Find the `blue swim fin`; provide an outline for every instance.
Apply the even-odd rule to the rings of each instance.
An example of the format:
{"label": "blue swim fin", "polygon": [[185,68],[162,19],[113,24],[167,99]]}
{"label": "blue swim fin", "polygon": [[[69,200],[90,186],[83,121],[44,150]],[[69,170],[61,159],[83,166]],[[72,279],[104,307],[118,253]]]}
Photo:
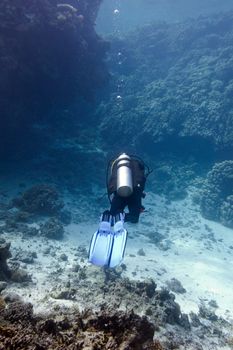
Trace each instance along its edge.
{"label": "blue swim fin", "polygon": [[[109,221],[101,221],[99,227],[98,231],[93,234],[90,245],[89,254],[89,262],[90,262],[95,265],[100,266],[108,266],[113,244],[113,233],[111,227],[111,222],[110,224],[111,217],[109,217]],[[104,220],[106,220],[105,217]]]}
{"label": "blue swim fin", "polygon": [[115,222],[114,229],[113,243],[112,248],[111,255],[109,261],[109,267],[114,267],[118,265],[123,261],[125,250],[127,239],[128,232],[127,231],[124,227],[124,223],[122,214],[119,215],[121,215],[119,220]]}
{"label": "blue swim fin", "polygon": [[95,265],[99,266],[114,267],[118,265],[122,262],[124,255],[125,248],[127,239],[127,230],[124,229],[123,225],[124,223],[122,214],[118,214],[115,218],[115,223],[112,231],[111,223],[112,221],[112,216],[104,213],[101,220],[98,231],[94,233],[91,240],[89,252],[89,262]]}

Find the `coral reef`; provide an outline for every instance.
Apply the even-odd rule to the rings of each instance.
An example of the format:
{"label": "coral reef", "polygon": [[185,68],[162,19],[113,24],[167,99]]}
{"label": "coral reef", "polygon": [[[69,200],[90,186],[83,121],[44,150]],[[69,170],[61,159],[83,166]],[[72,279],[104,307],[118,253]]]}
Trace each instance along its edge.
{"label": "coral reef", "polygon": [[110,310],[100,311],[96,314],[91,311],[85,311],[81,313],[77,310],[71,311],[65,311],[47,316],[34,316],[32,305],[15,302],[6,305],[0,301],[1,312],[0,317],[0,349],[14,348],[21,349],[27,349],[31,348],[40,349],[102,349],[125,349],[140,350],[145,349],[158,350],[162,350],[162,346],[157,341],[153,341],[154,327],[145,317],[140,317],[131,312],[123,312]]}
{"label": "coral reef", "polygon": [[[193,313],[189,315],[182,313],[178,304],[175,300],[175,295],[171,293],[166,289],[158,289],[154,280],[152,279],[134,281],[127,278],[123,278],[122,273],[127,267],[123,265],[115,269],[107,269],[102,271],[91,266],[77,266],[71,269],[67,283],[57,283],[57,276],[53,275],[55,282],[50,295],[51,298],[56,300],[61,299],[68,300],[75,305],[80,303],[83,307],[90,308],[99,312],[99,310],[109,310],[109,308],[116,310],[125,310],[125,313],[132,309],[136,315],[146,315],[148,319],[155,326],[155,339],[159,339],[164,349],[182,348],[193,349],[206,349],[210,341],[214,349],[218,349],[225,343],[226,339],[225,335],[220,331],[224,325],[228,331],[231,325],[219,318],[213,317],[215,309],[212,306],[204,304],[200,305],[200,309],[199,316]],[[215,336],[218,331],[219,336],[216,340]],[[206,326],[206,320],[210,322]]]}
{"label": "coral reef", "polygon": [[42,235],[50,239],[62,239],[64,234],[64,230],[63,226],[60,221],[55,218],[51,218],[45,223],[41,225],[40,230]]}
{"label": "coral reef", "polygon": [[150,175],[148,183],[153,190],[158,194],[165,195],[170,200],[180,200],[184,199],[187,195],[187,188],[195,182],[197,176],[202,176],[206,174],[206,170],[207,166],[206,162],[196,161],[191,155],[189,158],[183,157],[173,156],[170,154],[163,154],[160,159],[158,156],[156,160],[149,160],[150,165],[152,169],[154,169],[153,173]]}
{"label": "coral reef", "polygon": [[[56,189],[49,185],[45,184],[39,184],[41,185],[36,185],[32,187],[23,193],[21,197],[13,199],[13,205],[14,205],[21,209],[21,211],[26,212],[37,214],[43,214],[52,215],[57,213],[63,208],[64,204],[59,198],[59,195]],[[22,212],[21,215],[22,217]]]}
{"label": "coral reef", "polygon": [[[26,237],[41,235],[50,239],[62,239],[64,234],[63,222],[68,225],[71,219],[71,215],[69,211],[63,210],[64,204],[62,200],[59,197],[57,190],[49,185],[43,184],[41,185],[36,185],[27,190],[19,197],[14,198],[8,205],[8,210],[3,212],[2,219],[4,223],[0,228],[0,233],[7,232],[21,232],[25,238]],[[29,255],[26,260],[33,263],[33,256]],[[29,225],[33,222],[38,224],[39,228]],[[48,221],[44,221],[44,216],[49,217]],[[10,210],[16,206],[19,210],[13,210]],[[41,223],[41,215],[43,215],[43,219]],[[22,261],[22,258],[18,259]]]}
{"label": "coral reef", "polygon": [[[99,276],[100,280],[105,277],[105,283],[104,288],[101,282],[92,282],[89,275],[92,269],[88,270],[79,268],[79,279],[77,279],[71,284],[70,289],[63,285],[57,284],[55,288],[52,292],[52,297],[56,299],[61,297],[61,295],[71,295],[74,300],[80,300],[85,304],[92,303],[93,299],[99,300],[103,292],[103,287],[105,292],[104,305],[111,305],[115,308],[118,308],[120,304],[122,308],[130,309],[139,314],[145,314],[150,315],[151,320],[158,326],[163,326],[168,323],[171,324],[181,325],[184,316],[181,312],[179,305],[175,301],[175,296],[166,289],[158,290],[156,285],[153,279],[149,279],[144,281],[132,281],[127,278],[121,278],[122,268],[118,271],[105,270],[105,275]],[[114,300],[112,299],[112,295],[114,295]]]}
{"label": "coral reef", "polygon": [[232,228],[233,228],[233,161],[229,160],[230,161],[225,161],[215,164],[208,174],[202,194],[201,201],[201,211],[203,216],[208,219],[219,221],[223,224]]}
{"label": "coral reef", "polygon": [[[18,283],[27,282],[31,281],[31,278],[25,270],[21,269],[17,263],[15,264],[11,264],[9,267],[6,260],[12,257],[12,255],[10,251],[10,245],[11,245],[8,241],[8,243],[3,239],[1,239],[0,242],[0,281],[6,281],[10,280]],[[3,282],[0,287],[0,290],[5,290],[6,286]]]}
{"label": "coral reef", "polygon": [[[154,155],[169,151],[174,153],[192,155],[205,159],[217,153],[227,151],[232,158],[233,142],[232,85],[233,78],[232,61],[233,47],[232,42],[233,12],[224,13],[190,20],[183,23],[169,24],[164,23],[149,25],[120,39],[113,40],[112,56],[110,66],[117,80],[115,84],[117,90],[121,83],[121,100],[117,102],[116,97],[119,93],[113,90],[110,101],[101,105],[98,116],[102,118],[101,133],[107,145],[112,144],[118,151],[118,137],[121,136],[121,145],[145,151]],[[117,52],[121,52],[122,64],[116,65]]]}

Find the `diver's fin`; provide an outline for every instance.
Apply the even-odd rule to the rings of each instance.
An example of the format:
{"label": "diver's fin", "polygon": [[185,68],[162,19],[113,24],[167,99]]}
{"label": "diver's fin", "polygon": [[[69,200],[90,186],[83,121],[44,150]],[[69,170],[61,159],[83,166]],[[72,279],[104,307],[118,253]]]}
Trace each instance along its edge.
{"label": "diver's fin", "polygon": [[102,219],[100,223],[98,231],[93,234],[90,245],[89,254],[89,262],[90,262],[95,265],[100,266],[108,266],[113,244],[113,233],[111,227],[111,216],[109,215],[107,216],[103,214]]}
{"label": "diver's fin", "polygon": [[115,218],[113,242],[110,259],[109,262],[109,267],[114,267],[118,265],[123,261],[124,255],[127,239],[128,232],[127,231],[124,227],[123,215],[120,212]]}

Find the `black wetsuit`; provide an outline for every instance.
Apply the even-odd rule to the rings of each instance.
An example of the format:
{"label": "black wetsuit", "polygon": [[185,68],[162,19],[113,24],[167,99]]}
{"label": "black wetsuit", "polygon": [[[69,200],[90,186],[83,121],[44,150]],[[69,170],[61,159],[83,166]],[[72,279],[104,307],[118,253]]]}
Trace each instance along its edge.
{"label": "black wetsuit", "polygon": [[130,212],[125,214],[125,221],[129,221],[134,223],[138,222],[140,214],[144,208],[142,205],[142,198],[145,196],[143,191],[145,186],[146,178],[144,173],[145,169],[144,164],[140,161],[136,159],[131,159],[131,163],[133,182],[133,193],[128,197],[122,197],[117,194],[116,187],[116,169],[113,168],[111,177],[109,183],[109,193],[113,193],[113,197],[111,203],[110,214],[114,216],[120,212],[123,212],[127,205]]}

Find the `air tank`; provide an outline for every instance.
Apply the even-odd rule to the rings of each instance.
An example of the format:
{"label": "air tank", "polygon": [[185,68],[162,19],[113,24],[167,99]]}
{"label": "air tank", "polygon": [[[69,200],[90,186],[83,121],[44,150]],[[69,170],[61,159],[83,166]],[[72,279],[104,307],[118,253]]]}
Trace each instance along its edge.
{"label": "air tank", "polygon": [[118,157],[116,161],[117,171],[117,192],[119,196],[123,197],[127,197],[131,195],[133,191],[132,171],[131,166],[131,160],[129,156],[127,154],[123,153]]}

